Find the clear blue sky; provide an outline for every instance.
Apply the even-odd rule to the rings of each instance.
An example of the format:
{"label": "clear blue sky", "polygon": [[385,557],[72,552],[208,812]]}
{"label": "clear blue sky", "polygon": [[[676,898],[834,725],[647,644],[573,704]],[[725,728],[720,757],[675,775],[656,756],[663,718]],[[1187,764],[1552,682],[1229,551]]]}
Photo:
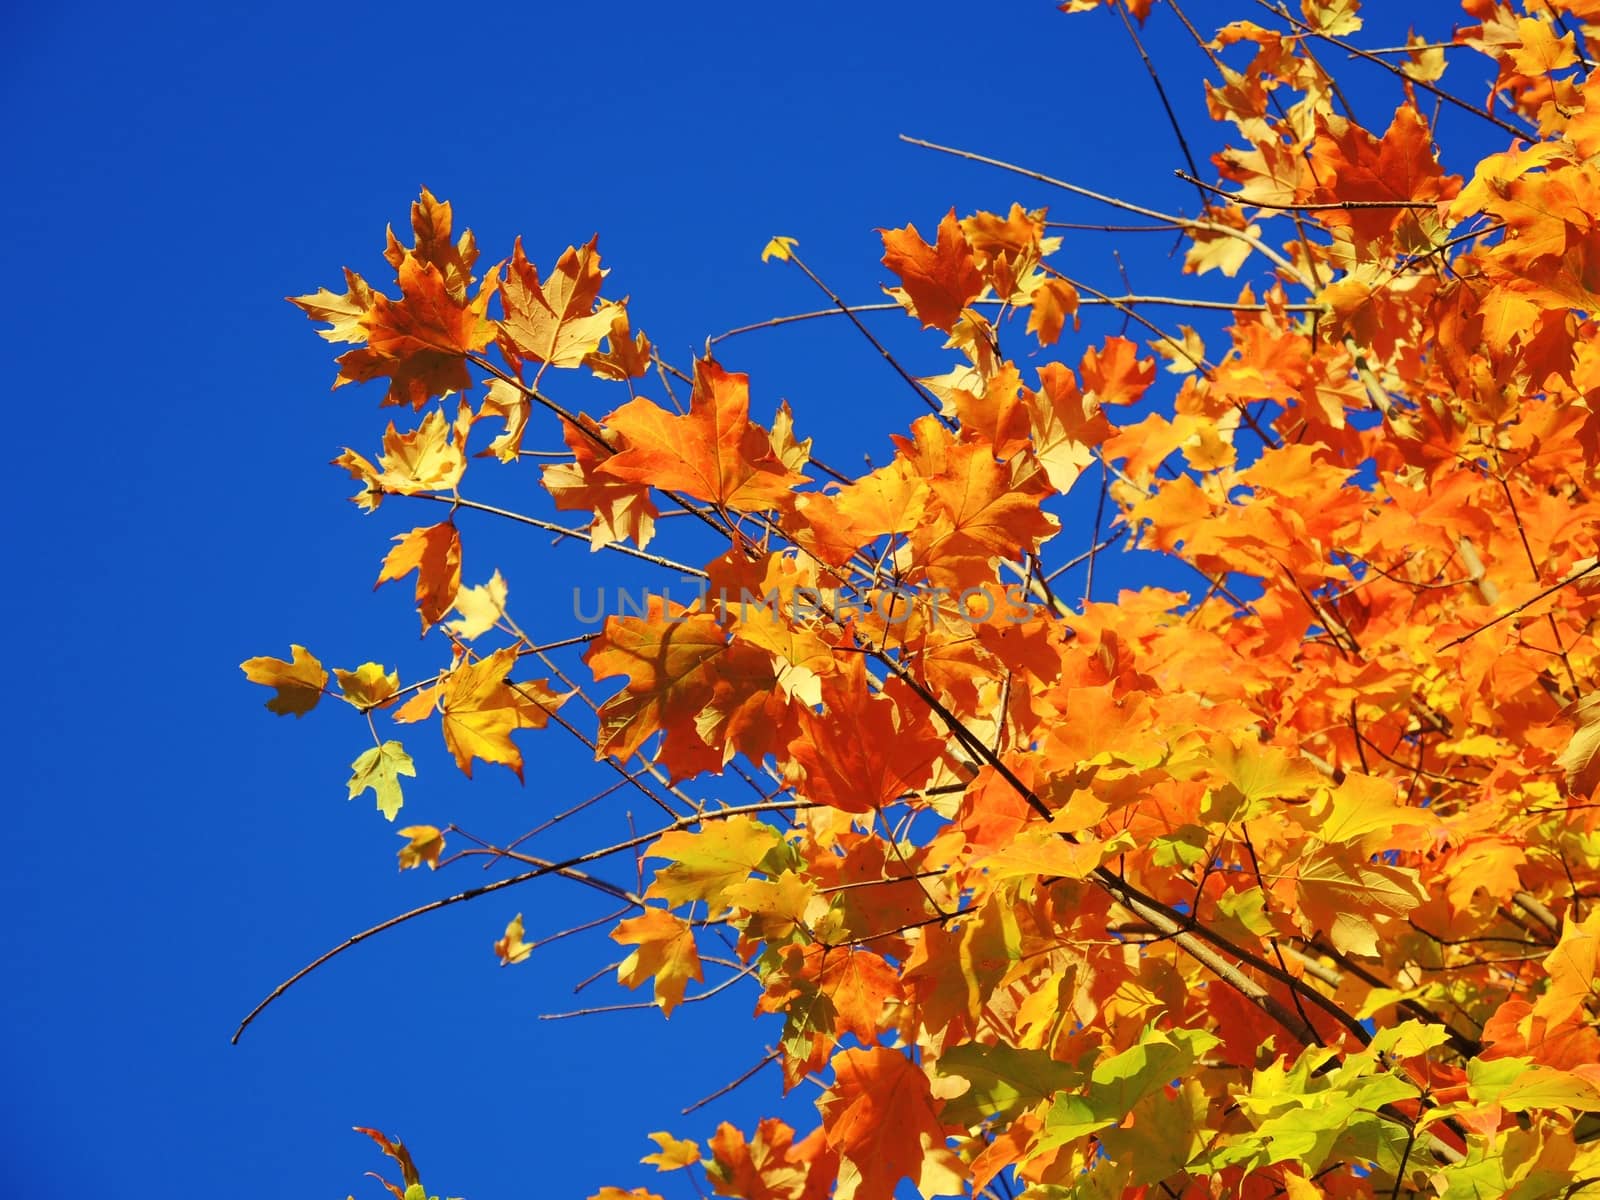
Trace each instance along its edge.
{"label": "clear blue sky", "polygon": [[[383,225],[401,226],[421,183],[453,202],[493,262],[520,232],[539,264],[598,230],[614,293],[631,295],[635,322],[681,363],[708,333],[820,304],[800,275],[756,258],[770,235],[795,235],[813,266],[852,300],[880,299],[879,226],[933,227],[944,211],[1049,204],[1061,220],[1107,215],[1035,183],[898,144],[902,131],[952,143],[1161,205],[1195,207],[1170,173],[1182,160],[1119,22],[1107,12],[1069,19],[1040,2],[979,7],[932,0],[916,4],[485,5],[11,5],[0,21],[8,371],[20,519],[10,538],[10,854],[0,881],[6,1183],[31,1200],[92,1196],[377,1197],[375,1149],[348,1130],[367,1123],[405,1136],[432,1186],[480,1200],[518,1195],[583,1198],[602,1184],[650,1183],[648,1130],[698,1137],[779,1106],[774,1073],[688,1119],[677,1111],[754,1063],[775,1031],[749,1021],[753,990],[698,1008],[547,1023],[535,1015],[572,1007],[571,985],[618,956],[598,934],[561,943],[517,969],[498,970],[489,946],[519,908],[536,933],[602,912],[587,893],[545,882],[432,916],[351,952],[293,992],[232,1048],[232,1026],[278,980],[355,929],[485,876],[395,872],[393,828],[342,784],[369,737],[357,716],[331,705],[300,722],[270,716],[236,664],[300,641],[335,666],[397,657],[408,679],[435,663],[402,588],[370,591],[390,534],[438,518],[432,507],[393,499],[373,518],[344,502],[352,485],[326,462],[347,444],[371,456],[386,419],[374,389],[330,391],[331,351],[282,297],[336,284],[345,263],[380,279]],[[841,321],[730,341],[723,362],[751,373],[759,418],[787,396],[822,458],[852,468],[921,411],[908,391]],[[489,766],[467,786],[426,727],[404,735],[420,767],[401,821],[457,822],[506,839],[611,781],[559,732],[527,739],[528,786]],[[570,584],[626,579],[607,556],[469,525],[466,582],[503,568],[519,621],[556,636],[570,631]],[[1123,259],[1136,289],[1231,297],[1233,284],[1177,279],[1163,238],[1124,239]],[[1196,112],[1201,57],[1159,9],[1149,37],[1182,107]],[[1120,287],[1106,244],[1089,238],[1064,251],[1063,266],[1105,287]],[[887,325],[915,371],[944,370],[946,356],[902,321]],[[625,836],[624,800],[552,845]],[[492,484],[539,513],[528,472]],[[1194,3],[1202,27],[1258,9]],[[1453,5],[1405,5],[1411,18],[1458,19]],[[605,981],[583,994],[593,1004],[632,999]],[[1120,558],[1099,594],[1133,576]]]}

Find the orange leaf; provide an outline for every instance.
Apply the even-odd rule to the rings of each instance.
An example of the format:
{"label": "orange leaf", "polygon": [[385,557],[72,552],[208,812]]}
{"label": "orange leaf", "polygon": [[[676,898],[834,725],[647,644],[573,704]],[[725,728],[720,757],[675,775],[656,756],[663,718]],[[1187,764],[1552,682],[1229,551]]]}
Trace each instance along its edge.
{"label": "orange leaf", "polygon": [[436,525],[417,528],[392,539],[399,543],[386,557],[375,588],[386,582],[399,579],[413,571],[417,571],[416,600],[425,631],[450,611],[460,587],[460,544],[458,531],[452,522],[446,521]]}
{"label": "orange leaf", "polygon": [[961,316],[961,310],[981,293],[985,285],[964,232],[952,209],[939,224],[936,245],[931,246],[922,240],[914,225],[894,230],[880,230],[885,248],[883,263],[898,276],[914,313],[925,328],[934,326],[949,333]]}
{"label": "orange leaf", "polygon": [[827,1141],[842,1157],[837,1195],[842,1200],[891,1200],[900,1179],[910,1178],[925,1195],[936,1194],[939,1177],[952,1174],[948,1161],[955,1157],[944,1149],[945,1132],[939,1121],[927,1077],[901,1053],[891,1048],[845,1050],[834,1057],[835,1083],[818,1102]]}
{"label": "orange leaf", "polygon": [[502,342],[510,356],[564,368],[578,367],[613,330],[613,323],[621,314],[620,306],[599,300],[599,290],[606,271],[600,268],[596,236],[580,250],[569,246],[548,281],[541,283],[537,269],[526,257],[519,237],[500,293],[505,311]]}
{"label": "orange leaf", "polygon": [[464,355],[483,349],[494,337],[494,326],[485,316],[493,286],[486,287],[469,303],[452,296],[439,269],[409,255],[399,267],[400,302],[375,293],[370,308],[359,317],[368,344],[363,348],[347,352],[338,359],[341,369],[335,387],[385,376],[391,380],[384,404],[408,403],[418,410],[433,397],[467,389],[471,383]]}
{"label": "orange leaf", "polygon": [[748,375],[727,372],[711,358],[697,361],[690,413],[679,417],[641,396],[606,417],[605,426],[625,438],[625,448],[599,466],[599,473],[665,490],[679,491],[726,508],[747,511],[775,508],[787,502],[792,489],[806,480],[777,458],[767,431],[749,421]]}

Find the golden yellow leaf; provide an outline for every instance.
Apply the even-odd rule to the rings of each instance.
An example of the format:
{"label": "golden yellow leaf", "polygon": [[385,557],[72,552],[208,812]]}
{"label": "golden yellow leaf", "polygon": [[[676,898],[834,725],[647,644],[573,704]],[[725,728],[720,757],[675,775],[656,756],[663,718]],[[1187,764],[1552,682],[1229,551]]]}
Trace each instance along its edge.
{"label": "golden yellow leaf", "polygon": [[314,708],[320,698],[328,677],[327,672],[316,658],[308,653],[302,645],[292,645],[292,662],[264,656],[242,662],[241,667],[249,681],[276,689],[276,696],[265,705],[269,710],[280,715],[294,714],[297,718]]}
{"label": "golden yellow leaf", "polygon": [[768,262],[772,257],[784,262],[789,260],[791,251],[798,243],[796,238],[781,236],[777,236],[768,241],[761,254],[761,262]]}
{"label": "golden yellow leaf", "polygon": [[347,701],[363,711],[380,708],[392,702],[399,687],[398,672],[385,672],[380,664],[368,661],[353,671],[334,668],[333,673],[337,679]]}
{"label": "golden yellow leaf", "polygon": [[502,966],[523,962],[529,957],[535,945],[524,940],[524,928],[522,914],[518,913],[507,925],[504,936],[494,944],[493,949],[500,959]]}
{"label": "golden yellow leaf", "polygon": [[692,1140],[678,1139],[666,1132],[655,1132],[648,1135],[661,1149],[657,1152],[641,1158],[642,1163],[656,1165],[659,1171],[668,1171],[692,1166],[698,1163],[701,1155],[698,1143]]}
{"label": "golden yellow leaf", "polygon": [[444,846],[444,835],[438,828],[427,825],[405,827],[398,831],[398,835],[409,839],[409,843],[398,851],[399,867],[404,870],[415,868],[425,863],[432,869],[436,869]]}

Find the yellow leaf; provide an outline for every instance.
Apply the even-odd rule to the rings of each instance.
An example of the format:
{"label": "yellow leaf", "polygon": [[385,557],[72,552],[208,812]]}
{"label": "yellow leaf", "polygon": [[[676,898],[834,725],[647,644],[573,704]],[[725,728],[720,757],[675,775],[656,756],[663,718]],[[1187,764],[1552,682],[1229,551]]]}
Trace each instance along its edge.
{"label": "yellow leaf", "polygon": [[640,916],[622,921],[609,936],[618,943],[638,947],[618,967],[618,981],[631,989],[653,977],[655,1002],[667,1016],[682,1002],[687,983],[704,979],[690,924],[664,909],[651,907]]}
{"label": "yellow leaf", "polygon": [[398,851],[399,866],[401,870],[416,868],[425,862],[431,869],[436,869],[444,846],[444,835],[438,828],[426,825],[405,827],[397,832],[399,836],[409,838],[408,845]]}
{"label": "yellow leaf", "polygon": [[507,925],[504,936],[494,944],[493,949],[500,959],[502,966],[525,961],[534,949],[534,944],[525,941],[522,914],[518,913]]}
{"label": "yellow leaf", "polygon": [[275,688],[277,695],[265,705],[269,710],[279,715],[292,714],[299,717],[314,708],[320,698],[328,677],[320,662],[300,645],[292,645],[292,662],[269,657],[251,658],[240,665],[249,681]]}
{"label": "yellow leaf", "polygon": [[353,774],[348,782],[349,798],[353,799],[363,791],[370,789],[374,791],[378,809],[392,822],[404,802],[399,782],[400,775],[415,777],[416,773],[413,762],[400,742],[391,740],[367,750],[352,764]]}
{"label": "yellow leaf", "polygon": [[772,850],[781,843],[777,830],[746,815],[723,818],[710,817],[698,832],[672,831],[661,836],[648,852],[649,856],[674,860],[669,866],[660,869],[645,896],[663,899],[674,905],[703,900],[715,911],[726,906],[722,893],[732,885],[743,883]]}
{"label": "yellow leaf", "polygon": [[791,257],[790,253],[792,248],[798,244],[797,239],[791,237],[777,236],[768,241],[761,254],[761,261],[766,262],[772,258],[776,258],[780,261],[788,261]]}
{"label": "yellow leaf", "polygon": [[456,595],[454,607],[461,619],[444,622],[445,628],[457,637],[472,640],[493,628],[505,614],[508,588],[497,569],[487,584],[463,589]]}
{"label": "yellow leaf", "polygon": [[1566,774],[1567,785],[1575,795],[1586,796],[1591,795],[1600,779],[1600,759],[1596,756],[1600,748],[1600,691],[1583,697],[1564,708],[1557,717],[1576,720],[1577,728],[1567,747],[1557,759],[1557,764]]}
{"label": "yellow leaf", "polygon": [[1572,66],[1577,62],[1574,36],[1570,31],[1558,40],[1550,24],[1528,16],[1517,21],[1517,29],[1522,45],[1511,53],[1511,58],[1518,72],[1530,76],[1543,75]]}
{"label": "yellow leaf", "polygon": [[642,1163],[656,1165],[659,1171],[667,1171],[692,1166],[699,1162],[701,1155],[699,1145],[694,1140],[678,1139],[665,1132],[655,1132],[648,1135],[661,1149],[657,1152],[641,1158]]}
{"label": "yellow leaf", "polygon": [[386,673],[380,664],[368,661],[352,672],[334,668],[333,673],[338,680],[346,700],[363,711],[384,707],[392,701],[399,687],[398,672]]}

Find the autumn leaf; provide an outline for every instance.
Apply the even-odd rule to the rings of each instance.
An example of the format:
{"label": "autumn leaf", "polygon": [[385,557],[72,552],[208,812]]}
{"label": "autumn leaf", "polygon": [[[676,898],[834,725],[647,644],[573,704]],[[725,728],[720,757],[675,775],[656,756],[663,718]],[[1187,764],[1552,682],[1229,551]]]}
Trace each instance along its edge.
{"label": "autumn leaf", "polygon": [[518,913],[507,925],[503,937],[494,944],[493,950],[499,958],[502,966],[510,965],[526,961],[535,947],[524,939],[525,932],[522,915]]}
{"label": "autumn leaf", "polygon": [[1600,782],[1600,720],[1600,692],[1594,692],[1564,707],[1558,717],[1576,721],[1577,727],[1568,744],[1557,760],[1557,766],[1565,773],[1567,786],[1574,795],[1590,796]]}
{"label": "autumn leaf", "polygon": [[450,610],[460,588],[460,536],[453,522],[447,521],[436,525],[417,528],[394,539],[398,544],[386,557],[375,587],[417,571],[416,599],[424,630],[435,624]]}
{"label": "autumn leaf", "polygon": [[537,268],[526,258],[521,241],[517,240],[500,293],[506,314],[501,324],[503,343],[512,357],[565,368],[579,367],[612,331],[613,321],[620,311],[619,306],[600,300],[599,291],[606,272],[600,268],[596,237],[580,249],[570,247],[558,261],[548,281],[541,282]]}
{"label": "autumn leaf", "polygon": [[842,1157],[837,1195],[843,1200],[891,1200],[901,1178],[909,1178],[925,1195],[941,1194],[946,1183],[959,1183],[962,1174],[954,1156],[945,1147],[945,1133],[925,1075],[899,1051],[881,1047],[843,1051],[833,1059],[835,1082],[818,1103],[827,1141]]}
{"label": "autumn leaf", "polygon": [[444,627],[457,637],[471,641],[492,629],[504,618],[508,592],[506,583],[496,569],[487,584],[459,589],[454,599],[453,607],[460,615],[459,619],[444,622]]}
{"label": "autumn leaf", "polygon": [[649,481],[629,482],[599,469],[614,455],[605,446],[603,432],[585,417],[577,423],[563,421],[563,436],[573,455],[573,462],[548,465],[543,470],[543,484],[559,509],[591,512],[590,543],[592,551],[626,539],[642,550],[653,538],[658,510],[651,498]]}
{"label": "autumn leaf", "polygon": [[689,414],[677,416],[641,396],[609,415],[604,425],[625,438],[625,449],[600,463],[599,472],[617,479],[683,493],[725,508],[748,511],[777,507],[786,502],[792,489],[805,481],[776,456],[768,432],[749,420],[748,376],[727,372],[711,358],[697,361]]}
{"label": "autumn leaf", "polygon": [[775,236],[766,244],[761,253],[761,261],[765,263],[772,257],[785,262],[789,260],[793,249],[798,243],[796,238],[782,236]]}
{"label": "autumn leaf", "polygon": [[687,983],[704,979],[690,923],[662,909],[650,907],[639,916],[623,920],[610,935],[619,944],[637,947],[618,967],[618,981],[631,989],[650,979],[654,980],[655,1001],[666,1017],[682,1002]]}
{"label": "autumn leaf", "polygon": [[699,1164],[701,1156],[699,1145],[692,1140],[675,1138],[668,1132],[655,1132],[648,1135],[659,1147],[659,1151],[641,1158],[642,1163],[655,1165],[659,1171],[669,1171]]}
{"label": "autumn leaf", "polygon": [[438,828],[428,825],[405,827],[397,831],[398,835],[409,839],[408,844],[397,852],[401,871],[415,868],[426,862],[430,869],[437,869],[444,846],[444,835]]}
{"label": "autumn leaf", "polygon": [[388,821],[393,821],[403,804],[403,796],[399,781],[401,775],[415,777],[416,771],[412,760],[398,741],[391,740],[365,751],[352,765],[353,773],[348,783],[350,800],[369,788],[374,792],[378,808]]}
{"label": "autumn leaf", "polygon": [[276,693],[273,699],[268,701],[266,707],[276,714],[302,716],[314,708],[321,697],[329,675],[320,663],[300,645],[291,646],[291,662],[265,656],[250,659],[240,665],[249,681],[274,688]]}
{"label": "autumn leaf", "polygon": [[667,832],[650,847],[649,856],[669,860],[670,865],[659,869],[645,896],[664,900],[673,905],[705,900],[716,911],[725,905],[724,893],[734,885],[744,883],[782,842],[775,828],[744,814],[722,817],[709,817],[698,831],[675,830]]}
{"label": "autumn leaf", "polygon": [[583,365],[587,366],[600,378],[619,381],[643,377],[651,371],[654,362],[652,344],[643,332],[633,333],[626,310],[619,308],[612,318],[605,351],[592,351],[583,358]]}
{"label": "autumn leaf", "polygon": [[339,683],[345,699],[362,711],[368,711],[384,707],[393,702],[399,687],[399,677],[397,672],[385,672],[380,664],[368,661],[352,672],[335,668],[333,672]]}
{"label": "autumn leaf", "polygon": [[900,229],[880,230],[885,248],[883,262],[900,280],[911,309],[925,327],[936,327],[950,333],[966,306],[981,293],[985,284],[974,260],[971,247],[953,209],[939,222],[936,245],[925,243],[912,224]]}
{"label": "autumn leaf", "polygon": [[1080,295],[1072,285],[1063,279],[1044,279],[1030,296],[1030,312],[1026,332],[1037,335],[1041,346],[1053,345],[1059,338],[1067,318],[1076,316]]}
{"label": "autumn leaf", "polygon": [[494,288],[484,288],[471,303],[451,295],[442,273],[435,265],[407,255],[398,267],[402,300],[394,301],[377,292],[359,319],[367,344],[339,357],[340,373],[334,387],[386,377],[391,381],[385,404],[408,404],[418,410],[434,397],[466,390],[472,384],[464,356],[482,349],[494,338],[494,327],[485,314]]}

